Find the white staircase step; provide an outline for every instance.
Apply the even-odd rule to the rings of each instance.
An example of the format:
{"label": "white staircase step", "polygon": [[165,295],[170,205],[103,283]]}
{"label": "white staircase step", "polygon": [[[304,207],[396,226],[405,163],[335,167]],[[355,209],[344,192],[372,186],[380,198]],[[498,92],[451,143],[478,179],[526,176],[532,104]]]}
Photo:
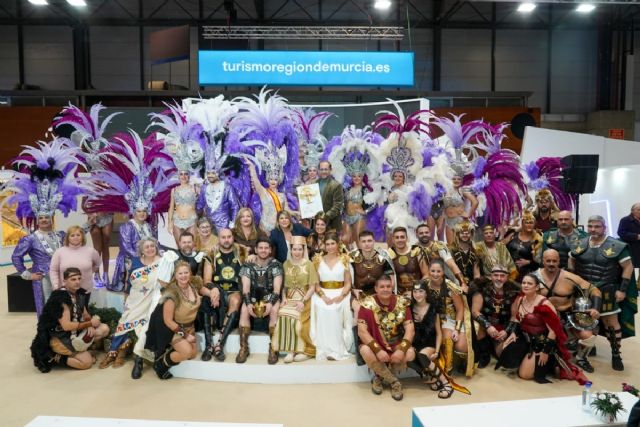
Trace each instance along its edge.
{"label": "white staircase step", "polygon": [[[267,354],[270,341],[269,336],[263,332],[256,332],[252,331],[249,337],[249,347],[252,354]],[[225,353],[238,353],[240,348],[239,333],[237,329],[232,331],[228,337],[225,347]],[[196,335],[198,350],[201,353],[204,349],[204,333],[199,331]],[[212,343],[214,344],[218,341],[219,333],[218,331],[213,337]]]}

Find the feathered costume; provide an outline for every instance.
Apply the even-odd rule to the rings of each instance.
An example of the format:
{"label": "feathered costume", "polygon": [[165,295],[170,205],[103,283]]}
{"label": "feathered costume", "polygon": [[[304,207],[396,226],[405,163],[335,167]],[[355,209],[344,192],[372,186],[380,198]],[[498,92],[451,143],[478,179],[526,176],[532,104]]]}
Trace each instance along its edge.
{"label": "feathered costume", "polygon": [[[26,147],[14,161],[19,170],[14,175],[7,189],[16,192],[5,201],[10,204],[17,203],[16,214],[19,220],[24,221],[31,227],[40,216],[51,217],[52,222],[56,210],[61,210],[66,217],[72,210],[77,210],[77,196],[83,193],[75,176],[76,169],[80,162],[77,157],[79,150],[66,139],[59,138],[47,143],[39,141],[36,147]],[[20,239],[12,255],[12,262],[19,274],[26,280],[31,280],[31,273],[41,273],[44,277],[40,280],[33,280],[32,285],[37,315],[41,314],[46,300],[51,292],[51,283],[49,277],[50,263],[52,255],[63,244],[64,232],[43,232],[36,229],[33,233]],[[28,254],[32,261],[31,269],[27,270],[23,260]]]}
{"label": "feathered costume", "polygon": [[460,116],[452,115],[453,119],[442,117],[436,118],[434,124],[442,130],[451,143],[451,147],[454,152],[451,166],[458,176],[464,176],[463,185],[471,190],[478,198],[479,204],[478,213],[484,213],[484,223],[498,226],[505,222],[509,223],[515,213],[519,214],[522,209],[521,196],[526,193],[526,186],[519,170],[519,156],[513,151],[501,148],[501,144],[504,137],[504,124],[493,126],[480,120],[475,120],[462,125]]}
{"label": "feathered costume", "polygon": [[[169,206],[171,188],[177,184],[176,171],[170,156],[163,152],[164,145],[151,136],[143,142],[137,133],[131,130],[129,134],[118,135],[100,155],[101,166],[85,184],[91,195],[86,204],[87,212],[121,212],[133,216],[137,210],[144,210],[150,215],[151,223],[156,224],[159,214],[166,212]],[[116,264],[109,290],[122,291],[124,287],[125,261],[137,256],[136,249],[137,242],[144,237],[155,237],[155,233],[148,221],[141,224],[132,219],[120,227],[119,253],[116,259]]]}
{"label": "feathered costume", "polygon": [[[377,153],[379,146],[383,139],[381,135],[372,131],[368,126],[362,129],[357,129],[354,124],[345,128],[340,136],[334,137],[327,145],[321,159],[329,161],[332,166],[334,178],[343,185],[346,205],[343,216],[346,223],[350,226],[356,224],[359,220],[364,219],[364,215],[357,212],[350,212],[349,206],[360,205],[367,215],[375,206],[375,195],[370,183],[377,182],[381,172],[381,165]],[[356,192],[352,187],[352,175],[362,175],[362,188]]]}
{"label": "feathered costume", "polygon": [[555,201],[556,204],[560,210],[573,210],[574,201],[572,196],[562,190],[561,182],[563,165],[560,157],[542,157],[534,162],[522,165],[528,179],[527,185],[530,190],[537,192],[544,190],[548,190]]}
{"label": "feathered costume", "polygon": [[294,110],[292,117],[298,137],[299,145],[299,151],[304,154],[304,166],[303,175],[305,175],[308,168],[313,167],[317,168],[323,154],[326,154],[325,148],[327,144],[327,140],[321,133],[323,127],[327,120],[334,115],[329,112],[321,112],[317,113],[311,108],[303,110]]}
{"label": "feathered costume", "polygon": [[204,153],[206,149],[206,138],[203,132],[203,127],[201,124],[191,121],[178,105],[172,105],[164,103],[168,110],[160,114],[154,113],[149,114],[152,120],[147,129],[154,127],[159,127],[165,131],[165,134],[158,132],[156,138],[164,141],[166,151],[171,157],[178,171],[188,171],[195,176],[199,176],[202,170],[204,159]]}
{"label": "feathered costume", "polygon": [[98,155],[100,151],[108,145],[108,139],[104,136],[107,127],[111,122],[120,112],[116,112],[109,115],[100,124],[99,119],[100,112],[106,108],[99,103],[92,105],[88,114],[79,108],[71,104],[63,109],[62,114],[54,119],[53,126],[70,125],[76,130],[71,134],[70,139],[81,150],[79,157],[88,173],[100,166]]}
{"label": "feathered costume", "polygon": [[[267,232],[274,228],[277,213],[288,208],[293,210],[297,209],[294,187],[299,175],[298,146],[297,136],[291,116],[291,112],[284,98],[276,94],[269,96],[271,91],[263,88],[257,97],[257,101],[247,97],[238,97],[233,100],[239,111],[232,119],[229,125],[229,135],[226,141],[227,146],[241,146],[240,152],[253,156],[258,160],[257,167],[261,184],[269,194],[259,195],[250,191],[250,179],[243,177],[242,186],[237,189],[242,205],[251,207],[260,226]],[[276,180],[278,184],[277,194],[268,189],[270,180]]]}
{"label": "feathered costume", "polygon": [[[450,172],[446,155],[443,150],[425,149],[421,140],[423,134],[429,139],[430,126],[419,116],[432,113],[426,110],[417,111],[405,117],[399,104],[394,103],[398,114],[384,110],[377,120],[374,130],[388,129],[391,133],[380,145],[379,158],[388,171],[383,174],[379,184],[373,187],[379,207],[370,217],[367,226],[379,235],[380,214],[383,208],[387,231],[402,226],[408,230],[408,236],[411,241],[415,241],[415,228],[429,217],[432,206],[439,201],[444,193],[452,188]],[[397,187],[393,186],[393,176],[397,171],[404,175],[404,185]]]}

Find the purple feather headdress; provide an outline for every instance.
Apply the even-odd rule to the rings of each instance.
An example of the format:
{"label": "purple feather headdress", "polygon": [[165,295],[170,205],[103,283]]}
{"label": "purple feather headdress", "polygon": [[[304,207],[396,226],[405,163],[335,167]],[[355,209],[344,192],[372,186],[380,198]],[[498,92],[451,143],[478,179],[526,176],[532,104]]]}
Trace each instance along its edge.
{"label": "purple feather headdress", "polygon": [[437,127],[442,130],[452,143],[454,150],[462,150],[473,143],[478,134],[484,130],[485,128],[484,122],[480,120],[474,120],[463,124],[461,120],[464,114],[456,115],[450,113],[451,119],[444,116],[436,117],[433,124]]}
{"label": "purple feather headdress", "polygon": [[26,219],[30,225],[38,216],[53,216],[58,208],[66,216],[77,207],[77,197],[82,191],[79,184],[74,176],[77,167],[80,163],[77,157],[79,149],[71,144],[70,140],[63,138],[58,138],[46,143],[41,141],[37,141],[37,147],[26,146],[14,162],[19,171],[15,173],[8,187],[16,192],[8,198],[7,203],[17,203],[16,214],[20,220]]}
{"label": "purple feather headdress", "polygon": [[177,104],[173,105],[164,103],[168,110],[158,114],[154,112],[148,115],[153,119],[147,129],[156,126],[161,128],[168,133],[165,136],[165,146],[177,169],[183,171],[189,171],[193,174],[199,174],[202,169],[204,161],[204,153],[206,149],[206,138],[202,125],[188,120],[186,115]]}
{"label": "purple feather headdress", "polygon": [[72,126],[75,130],[70,137],[71,141],[85,152],[79,152],[79,157],[87,170],[91,170],[98,165],[97,156],[98,152],[107,145],[107,140],[105,136],[106,127],[110,124],[114,117],[122,112],[116,112],[109,115],[100,123],[99,120],[99,115],[102,110],[107,109],[100,103],[91,106],[89,113],[84,112],[79,108],[71,104],[63,109],[62,114],[54,119],[53,126],[68,125]]}
{"label": "purple feather headdress", "polygon": [[305,110],[293,110],[292,117],[296,131],[299,137],[299,149],[304,152],[305,167],[313,166],[317,167],[320,161],[321,156],[325,150],[326,143],[326,139],[321,133],[324,123],[335,114],[328,112],[323,112],[317,113],[310,108]]}
{"label": "purple feather headdress", "polygon": [[152,135],[143,142],[138,134],[131,129],[128,134],[121,134],[114,137],[114,141],[101,154],[102,169],[94,173],[86,182],[85,187],[92,193],[86,204],[86,212],[123,212],[131,215],[137,210],[146,210],[153,216],[168,210],[170,198],[170,191],[177,183],[176,171],[171,158],[163,150],[163,144]]}
{"label": "purple feather headdress", "polygon": [[422,120],[420,116],[424,114],[434,114],[429,110],[419,110],[412,113],[405,118],[404,112],[398,103],[390,99],[388,99],[396,108],[396,113],[386,110],[377,112],[376,115],[381,115],[375,119],[374,131],[376,132],[381,129],[386,129],[393,133],[404,134],[402,133],[411,132],[430,134],[431,129],[429,123]]}
{"label": "purple feather headdress", "polygon": [[550,192],[560,210],[572,210],[574,201],[571,195],[563,191],[561,183],[563,165],[560,157],[543,157],[534,162],[531,162],[523,166],[528,179],[528,187],[533,190],[538,191],[546,189]]}
{"label": "purple feather headdress", "polygon": [[519,157],[515,152],[505,149],[500,149],[484,158],[480,157],[476,159],[472,176],[465,177],[465,181],[476,194],[484,194],[486,201],[485,217],[488,224],[497,226],[510,220],[513,215],[520,213],[522,209],[521,198],[526,192],[526,187],[520,169]]}

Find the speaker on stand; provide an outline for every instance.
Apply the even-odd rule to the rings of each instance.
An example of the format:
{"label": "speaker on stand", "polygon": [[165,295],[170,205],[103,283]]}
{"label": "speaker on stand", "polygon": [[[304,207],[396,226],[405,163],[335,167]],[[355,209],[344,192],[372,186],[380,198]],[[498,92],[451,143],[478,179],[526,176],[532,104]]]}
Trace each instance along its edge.
{"label": "speaker on stand", "polygon": [[599,155],[570,155],[560,159],[564,166],[562,173],[562,190],[575,196],[575,220],[577,225],[579,218],[579,199],[581,194],[590,194],[594,192],[597,184],[597,175],[599,167]]}

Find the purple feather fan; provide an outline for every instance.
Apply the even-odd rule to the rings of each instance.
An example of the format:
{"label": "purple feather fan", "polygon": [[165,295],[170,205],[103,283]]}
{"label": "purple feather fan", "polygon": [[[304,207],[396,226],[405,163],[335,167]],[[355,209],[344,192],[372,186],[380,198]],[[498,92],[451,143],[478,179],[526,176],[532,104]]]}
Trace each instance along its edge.
{"label": "purple feather fan", "polygon": [[408,195],[409,213],[419,220],[425,222],[431,213],[432,203],[432,199],[426,191],[425,187],[421,183],[415,186],[413,191]]}
{"label": "purple feather fan", "polygon": [[388,205],[382,205],[377,207],[370,211],[366,218],[366,229],[371,231],[374,235],[375,241],[385,241],[386,237],[385,230],[386,225],[385,212]]}
{"label": "purple feather fan", "polygon": [[547,187],[552,194],[560,210],[572,210],[574,205],[574,197],[563,190],[561,182],[563,165],[560,157],[542,157],[535,162],[535,163],[539,170],[539,177],[545,179],[548,183]]}
{"label": "purple feather fan", "polygon": [[458,115],[450,114],[452,118],[444,117],[437,117],[433,123],[437,127],[451,140],[454,149],[459,150],[464,146],[472,143],[485,128],[485,123],[481,120],[474,120],[463,124],[461,120],[464,114]]}
{"label": "purple feather fan", "polygon": [[[377,114],[383,113],[375,120],[374,132],[377,132],[381,129],[386,129],[393,133],[398,133],[400,134],[413,131],[419,133],[431,134],[431,128],[430,124],[420,119],[420,115],[425,114],[433,115],[432,110],[419,110],[412,113],[405,118],[400,114],[393,113],[389,111],[383,111]],[[397,103],[395,107],[401,110]]]}
{"label": "purple feather fan", "polygon": [[342,144],[342,142],[341,135],[337,135],[333,137],[332,137],[330,141],[326,144],[325,149],[320,159],[322,161],[327,161],[331,153],[334,149]]}

